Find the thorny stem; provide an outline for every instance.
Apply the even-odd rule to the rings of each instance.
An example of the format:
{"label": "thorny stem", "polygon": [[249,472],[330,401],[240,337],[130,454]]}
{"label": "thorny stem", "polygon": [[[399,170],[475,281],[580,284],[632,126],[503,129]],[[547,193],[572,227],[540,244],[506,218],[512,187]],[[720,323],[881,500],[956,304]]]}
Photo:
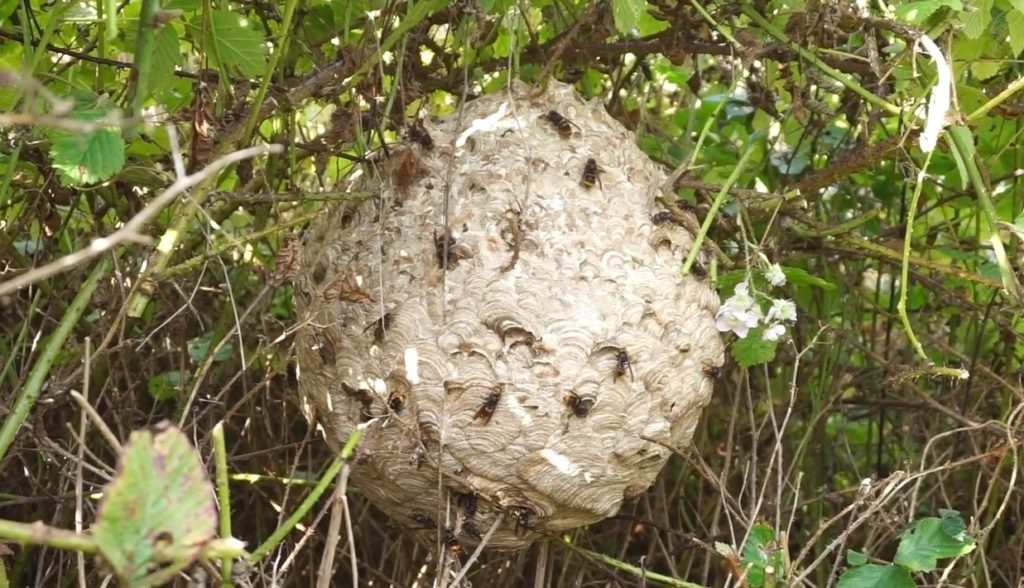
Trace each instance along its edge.
{"label": "thorny stem", "polygon": [[860,96],[866,101],[880,108],[887,113],[894,116],[898,116],[902,113],[900,107],[889,102],[866,89],[853,79],[823,62],[814,52],[792,41],[785,33],[774,26],[749,3],[743,3],[742,12],[756,24],[773,37],[784,43],[793,51],[847,88]]}
{"label": "thorny stem", "polygon": [[364,434],[366,429],[361,426],[353,431],[347,442],[306,498],[285,522],[268,537],[251,555],[250,560],[255,564],[272,551],[312,508],[327,489],[330,484],[336,480],[338,473],[354,452]]}
{"label": "thorny stem", "polygon": [[756,146],[760,144],[762,133],[754,133],[748,138],[746,146],[739,160],[729,176],[720,189],[707,213],[698,233],[683,265],[682,272],[687,274],[695,261],[703,242],[718,211],[724,203],[733,185],[738,181],[740,176],[744,171],[754,151]]}

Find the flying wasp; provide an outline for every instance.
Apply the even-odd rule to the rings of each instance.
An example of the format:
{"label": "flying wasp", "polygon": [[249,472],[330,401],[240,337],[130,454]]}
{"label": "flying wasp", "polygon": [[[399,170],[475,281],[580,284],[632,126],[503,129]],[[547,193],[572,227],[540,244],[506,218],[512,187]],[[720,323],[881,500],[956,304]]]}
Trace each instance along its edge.
{"label": "flying wasp", "polygon": [[482,424],[486,425],[489,423],[500,400],[502,393],[500,387],[494,389],[486,398],[475,414],[474,420],[482,419]]}
{"label": "flying wasp", "polygon": [[603,186],[601,183],[600,174],[600,170],[596,161],[594,158],[588,158],[585,164],[580,182],[581,186],[587,189],[591,189],[596,184]]}
{"label": "flying wasp", "polygon": [[551,109],[549,112],[539,117],[548,121],[557,128],[559,136],[563,139],[567,139],[571,138],[573,131],[572,127],[576,125],[556,111]]}

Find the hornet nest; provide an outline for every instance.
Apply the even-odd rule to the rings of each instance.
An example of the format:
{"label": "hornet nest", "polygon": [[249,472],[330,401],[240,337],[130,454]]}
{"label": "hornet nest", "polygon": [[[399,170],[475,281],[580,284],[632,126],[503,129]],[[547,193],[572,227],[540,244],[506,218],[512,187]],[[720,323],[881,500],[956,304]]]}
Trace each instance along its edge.
{"label": "hornet nest", "polygon": [[296,338],[300,390],[308,417],[321,426],[328,442],[337,451],[357,426],[367,427],[350,475],[360,491],[401,525],[433,539],[442,528],[450,545],[459,540],[475,544],[495,525],[488,547],[516,550],[541,537],[608,518],[650,486],[674,448],[688,444],[713,388],[710,376],[723,361],[723,346],[714,324],[719,298],[706,281],[680,271],[694,240],[690,230],[651,209],[666,176],[635,144],[635,138],[596,102],[584,103],[568,85],[555,83],[543,94],[489,95],[465,104],[461,114],[418,123],[378,166],[377,178],[357,178],[353,186],[380,194],[376,199],[337,205],[314,222],[304,246],[295,300],[301,322]]}

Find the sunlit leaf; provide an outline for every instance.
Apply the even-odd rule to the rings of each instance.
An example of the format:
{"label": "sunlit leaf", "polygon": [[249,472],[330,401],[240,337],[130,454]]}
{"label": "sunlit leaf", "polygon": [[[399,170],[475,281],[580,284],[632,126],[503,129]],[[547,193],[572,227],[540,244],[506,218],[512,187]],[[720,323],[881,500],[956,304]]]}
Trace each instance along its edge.
{"label": "sunlit leaf", "polygon": [[777,576],[783,572],[783,564],[782,553],[772,526],[762,523],[757,523],[751,530],[743,547],[741,563],[747,574],[746,579],[750,586],[757,588],[765,585],[765,580],[770,570],[772,575]]}
{"label": "sunlit leaf", "polygon": [[979,6],[967,13],[963,21],[963,30],[966,37],[970,39],[976,39],[980,38],[987,28],[990,20],[990,16],[987,8],[983,6]]}
{"label": "sunlit leaf", "polygon": [[642,15],[648,11],[647,0],[612,0],[612,8],[616,29],[621,33],[630,33],[637,30]]}
{"label": "sunlit leaf", "polygon": [[[255,76],[264,73],[266,66],[265,46],[262,35],[244,24],[240,14],[222,10],[215,10],[210,12],[206,23],[204,40],[206,53],[213,63],[222,65],[230,71],[236,71],[246,76]],[[203,30],[203,17],[199,14],[189,23],[194,38],[199,38],[199,31]]]}
{"label": "sunlit leaf", "polygon": [[153,94],[159,94],[168,89],[169,83],[173,78],[176,67],[181,63],[180,41],[177,32],[173,26],[164,26],[158,30],[154,37],[153,52],[151,64],[151,74],[150,82]]}
{"label": "sunlit leaf", "polygon": [[979,81],[984,81],[998,74],[1001,68],[1001,62],[993,60],[986,60],[982,60],[974,61],[970,67],[971,74]]}
{"label": "sunlit leaf", "polygon": [[1007,22],[1009,33],[1009,43],[1014,57],[1018,57],[1024,48],[1024,12],[1020,9],[1016,8],[1006,13]]}
{"label": "sunlit leaf", "polygon": [[181,430],[171,427],[160,432],[138,431],[132,434],[119,459],[117,473],[105,489],[97,520],[92,530],[104,560],[124,583],[133,587],[154,585],[159,581],[150,574],[160,571],[159,578],[190,565],[198,556],[203,546],[215,537],[217,520],[212,488],[200,459]]}
{"label": "sunlit leaf", "polygon": [[750,330],[745,338],[736,340],[730,348],[733,358],[740,367],[745,368],[770,362],[775,358],[779,341],[768,341],[763,338],[765,327],[759,327]]}
{"label": "sunlit leaf", "polygon": [[900,566],[872,564],[867,564],[849,570],[843,573],[837,584],[837,588],[914,588],[915,584],[908,570]]}
{"label": "sunlit leaf", "polygon": [[860,566],[865,564],[869,561],[866,555],[860,552],[851,549],[847,553],[846,562],[852,566]]}
{"label": "sunlit leaf", "polygon": [[[101,126],[92,130],[76,132],[64,129],[53,129],[48,133],[50,140],[50,155],[63,183],[70,186],[76,186],[92,184],[108,179],[123,168],[125,157],[125,143],[118,128],[110,126]],[[104,120],[108,113],[102,109],[73,112],[72,119],[84,123],[96,123]]]}
{"label": "sunlit leaf", "polygon": [[902,534],[894,561],[913,571],[930,571],[936,569],[939,559],[955,557],[971,552],[975,547],[974,541],[961,532],[955,537],[946,532],[944,528],[954,524],[935,517],[927,517],[917,521]]}
{"label": "sunlit leaf", "polygon": [[957,11],[963,10],[963,4],[958,0],[927,0],[904,3],[896,8],[896,18],[912,24],[921,24],[938,9],[947,6]]}

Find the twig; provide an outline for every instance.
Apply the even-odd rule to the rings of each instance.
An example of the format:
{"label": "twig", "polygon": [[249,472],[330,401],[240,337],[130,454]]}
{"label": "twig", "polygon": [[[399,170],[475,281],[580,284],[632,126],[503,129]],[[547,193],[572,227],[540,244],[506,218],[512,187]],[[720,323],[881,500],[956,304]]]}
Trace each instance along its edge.
{"label": "twig", "polygon": [[496,531],[502,520],[498,515],[490,528],[451,583],[451,586],[458,587],[459,583],[466,575],[476,561],[486,545]]}
{"label": "twig", "polygon": [[351,515],[346,495],[348,478],[351,470],[347,464],[342,469],[332,497],[332,506],[327,535],[324,542],[323,554],[317,574],[317,588],[328,588],[332,582],[334,560],[340,538],[340,528],[343,518],[346,523],[346,530],[349,549],[352,580],[352,586],[358,586],[358,563],[355,550],[354,535],[351,523]]}
{"label": "twig", "polygon": [[[83,475],[83,468],[85,448],[85,443],[88,421],[85,411],[79,417],[78,446],[78,451],[75,476],[75,509],[74,520],[76,533],[82,533],[84,528],[83,505],[84,484]],[[86,337],[85,342],[84,361],[83,398],[84,404],[89,405],[87,400],[89,391],[91,356],[91,337]],[[83,552],[76,552],[76,565],[78,572],[78,584],[80,588],[87,588],[86,581],[85,557]]]}
{"label": "twig", "polygon": [[[89,419],[100,432],[111,448],[120,453],[122,449],[121,444],[100,416],[87,400],[87,396],[71,390],[70,395],[82,410],[83,416]],[[87,391],[89,371],[87,367],[84,375],[85,389]],[[88,365],[88,354],[86,357],[86,367]]]}
{"label": "twig", "polygon": [[[233,152],[214,161],[204,168],[188,176],[179,178],[140,212],[108,237],[94,239],[88,247],[43,266],[29,271],[0,285],[0,296],[7,295],[35,282],[60,274],[106,252],[116,246],[128,242],[148,241],[141,231],[165,207],[176,197],[190,188],[209,179],[222,169],[239,161],[266,154],[283,152],[283,146],[272,144],[252,147]],[[172,127],[168,127],[168,133],[177,136]]]}

